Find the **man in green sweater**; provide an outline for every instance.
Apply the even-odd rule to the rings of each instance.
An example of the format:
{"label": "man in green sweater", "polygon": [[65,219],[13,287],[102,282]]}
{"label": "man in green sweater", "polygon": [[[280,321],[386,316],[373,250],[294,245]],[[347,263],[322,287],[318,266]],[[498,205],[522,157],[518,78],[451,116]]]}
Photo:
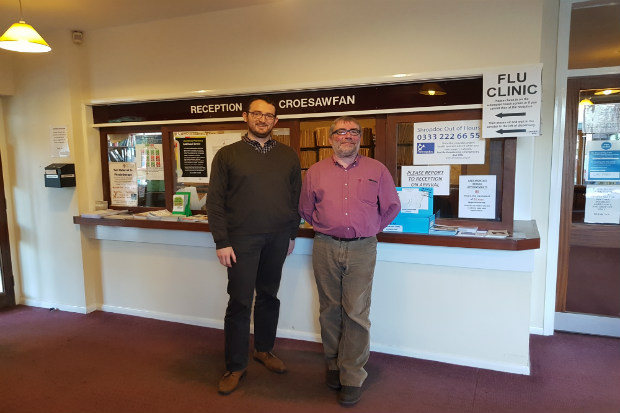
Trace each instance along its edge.
{"label": "man in green sweater", "polygon": [[280,302],[277,296],[285,257],[292,253],[300,220],[298,206],[301,184],[300,160],[293,149],[272,139],[271,133],[278,120],[276,116],[276,105],[265,97],[251,99],[242,114],[249,130],[241,141],[222,147],[216,154],[213,160],[207,200],[207,208],[210,228],[216,245],[216,254],[221,264],[227,267],[229,299],[224,320],[226,372],[219,382],[218,391],[222,394],[228,394],[236,389],[247,368],[250,336],[250,321],[255,291],[254,316],[254,349],[253,358],[272,371],[283,374],[286,370],[285,364],[272,353],[278,323]]}

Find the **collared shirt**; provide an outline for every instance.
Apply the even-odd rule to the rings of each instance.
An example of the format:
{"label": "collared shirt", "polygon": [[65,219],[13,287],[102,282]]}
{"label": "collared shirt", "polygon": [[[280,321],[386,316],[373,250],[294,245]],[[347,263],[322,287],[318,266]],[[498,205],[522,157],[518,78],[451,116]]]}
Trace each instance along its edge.
{"label": "collared shirt", "polygon": [[249,138],[247,132],[246,134],[242,136],[242,140],[247,143],[257,151],[264,154],[265,153],[269,152],[277,143],[278,142],[271,138],[264,143],[264,146],[261,146],[260,142],[253,140]]}
{"label": "collared shirt", "polygon": [[392,222],[400,210],[400,201],[391,175],[385,166],[380,162],[368,157],[358,156],[354,162],[345,169],[333,157],[325,159],[313,165],[307,172],[302,185],[299,208],[300,215],[313,226],[315,231],[328,235],[345,238],[367,237],[376,235]]}

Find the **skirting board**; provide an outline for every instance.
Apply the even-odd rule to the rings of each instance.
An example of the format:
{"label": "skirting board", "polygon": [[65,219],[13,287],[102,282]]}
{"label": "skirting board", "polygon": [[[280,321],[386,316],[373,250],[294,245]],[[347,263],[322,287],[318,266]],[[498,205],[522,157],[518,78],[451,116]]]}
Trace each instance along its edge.
{"label": "skirting board", "polygon": [[[61,306],[51,303],[45,303],[37,301],[24,299],[23,304],[32,306],[86,314],[95,310],[167,321],[218,329],[224,329],[223,320],[210,319],[198,317],[182,316],[166,313],[141,310],[131,308],[103,305],[88,310],[84,307],[68,306]],[[530,375],[530,366],[486,361],[436,353],[419,352],[409,349],[380,345],[376,345],[371,342],[371,351],[394,355],[416,358],[470,367],[524,375]],[[278,329],[277,337],[314,342],[320,342],[320,335],[288,329]]]}
{"label": "skirting board", "polygon": [[590,314],[555,312],[555,322],[554,326],[555,330],[559,331],[615,337],[620,337],[620,319],[616,317],[599,316]]}

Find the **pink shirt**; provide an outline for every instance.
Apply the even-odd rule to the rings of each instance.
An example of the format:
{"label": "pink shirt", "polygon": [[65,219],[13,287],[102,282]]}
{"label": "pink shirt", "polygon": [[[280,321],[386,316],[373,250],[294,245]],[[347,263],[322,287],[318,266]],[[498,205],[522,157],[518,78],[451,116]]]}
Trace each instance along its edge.
{"label": "pink shirt", "polygon": [[313,226],[315,231],[328,235],[345,238],[367,237],[376,235],[392,222],[400,210],[400,201],[391,174],[381,162],[364,156],[358,156],[355,162],[345,169],[331,157],[314,164],[307,172],[302,185],[299,207],[300,216]]}

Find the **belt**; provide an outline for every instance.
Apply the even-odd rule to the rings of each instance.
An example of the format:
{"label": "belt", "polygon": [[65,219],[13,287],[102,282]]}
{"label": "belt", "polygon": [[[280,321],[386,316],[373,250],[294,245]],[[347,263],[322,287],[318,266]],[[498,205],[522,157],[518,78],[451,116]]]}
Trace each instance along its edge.
{"label": "belt", "polygon": [[363,237],[347,238],[343,238],[339,237],[331,236],[331,238],[337,241],[348,242],[360,240],[362,240],[370,237]]}
{"label": "belt", "polygon": [[333,239],[337,241],[348,242],[366,239],[366,238],[370,238],[368,237],[362,237],[346,238],[338,237],[325,234],[321,234],[330,237]]}

